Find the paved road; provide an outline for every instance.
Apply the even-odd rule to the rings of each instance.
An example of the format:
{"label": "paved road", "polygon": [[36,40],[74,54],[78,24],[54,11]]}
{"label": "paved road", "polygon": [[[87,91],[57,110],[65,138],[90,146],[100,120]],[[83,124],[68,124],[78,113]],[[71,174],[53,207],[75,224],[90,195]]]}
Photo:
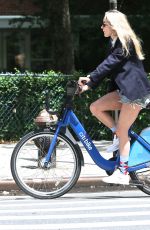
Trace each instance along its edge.
{"label": "paved road", "polygon": [[26,196],[10,197],[0,197],[0,229],[6,230],[24,230],[22,229],[31,230],[45,230],[43,229],[54,230],[80,230],[102,230],[100,229],[109,230],[123,230],[127,229],[134,230],[150,230],[150,197],[139,191],[122,191],[120,192],[90,193],[68,194],[60,198],[51,200],[37,200]]}

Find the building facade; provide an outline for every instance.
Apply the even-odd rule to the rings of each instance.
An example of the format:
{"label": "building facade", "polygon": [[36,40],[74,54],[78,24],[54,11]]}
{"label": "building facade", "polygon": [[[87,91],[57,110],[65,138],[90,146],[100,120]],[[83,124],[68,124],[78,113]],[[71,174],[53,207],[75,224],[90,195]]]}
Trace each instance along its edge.
{"label": "building facade", "polygon": [[[41,71],[48,68],[49,59],[45,49],[45,43],[42,47],[43,42],[42,41],[42,32],[38,25],[34,25],[31,30],[30,24],[26,22],[22,23],[25,16],[28,15],[32,15],[37,10],[36,6],[29,1],[22,1],[20,4],[20,0],[0,0],[0,72],[14,72],[16,68],[22,71],[26,70],[33,71]],[[40,42],[39,39],[39,34],[40,36]],[[44,33],[43,36],[44,38]]]}

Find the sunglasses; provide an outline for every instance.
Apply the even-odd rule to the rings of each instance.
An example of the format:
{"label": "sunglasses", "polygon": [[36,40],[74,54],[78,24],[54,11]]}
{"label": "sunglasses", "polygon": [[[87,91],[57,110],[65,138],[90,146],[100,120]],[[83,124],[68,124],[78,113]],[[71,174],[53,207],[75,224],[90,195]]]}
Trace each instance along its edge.
{"label": "sunglasses", "polygon": [[108,24],[103,22],[102,25],[103,28],[107,26],[111,26]]}

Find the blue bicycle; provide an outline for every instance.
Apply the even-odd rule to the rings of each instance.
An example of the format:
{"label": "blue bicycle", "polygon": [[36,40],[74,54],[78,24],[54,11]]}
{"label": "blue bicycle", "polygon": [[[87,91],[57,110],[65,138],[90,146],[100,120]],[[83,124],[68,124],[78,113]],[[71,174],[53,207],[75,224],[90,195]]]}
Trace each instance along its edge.
{"label": "blue bicycle", "polygon": [[[69,81],[67,85],[67,96],[58,120],[55,126],[51,126],[48,130],[32,132],[24,136],[18,143],[14,149],[11,159],[11,169],[13,177],[16,183],[22,191],[29,195],[39,199],[54,198],[61,196],[69,191],[76,183],[80,175],[81,168],[84,164],[84,158],[77,142],[70,131],[70,128],[81,142],[95,163],[101,168],[107,172],[110,176],[119,165],[119,154],[116,153],[112,159],[108,160],[104,159],[98,151],[87,133],[73,111],[73,99],[77,89],[77,83],[74,81]],[[134,131],[130,130],[129,133],[132,143],[129,160],[129,166],[128,170],[131,178],[131,184],[136,186],[145,193],[150,195],[150,128],[145,128],[140,135],[136,134]]]}

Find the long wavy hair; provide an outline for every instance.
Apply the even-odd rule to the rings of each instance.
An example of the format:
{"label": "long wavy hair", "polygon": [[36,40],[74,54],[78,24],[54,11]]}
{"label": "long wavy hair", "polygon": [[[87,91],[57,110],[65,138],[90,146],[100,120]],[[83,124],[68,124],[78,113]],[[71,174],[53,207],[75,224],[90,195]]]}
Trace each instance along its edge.
{"label": "long wavy hair", "polygon": [[134,45],[136,53],[139,59],[142,60],[144,59],[144,56],[141,45],[141,41],[135,33],[131,27],[125,14],[124,14],[119,11],[115,10],[111,10],[106,12],[103,20],[105,21],[103,22],[107,22],[109,23],[111,27],[117,35],[119,39],[122,44],[123,50],[126,56],[130,55],[129,48],[129,43],[132,41]]}

